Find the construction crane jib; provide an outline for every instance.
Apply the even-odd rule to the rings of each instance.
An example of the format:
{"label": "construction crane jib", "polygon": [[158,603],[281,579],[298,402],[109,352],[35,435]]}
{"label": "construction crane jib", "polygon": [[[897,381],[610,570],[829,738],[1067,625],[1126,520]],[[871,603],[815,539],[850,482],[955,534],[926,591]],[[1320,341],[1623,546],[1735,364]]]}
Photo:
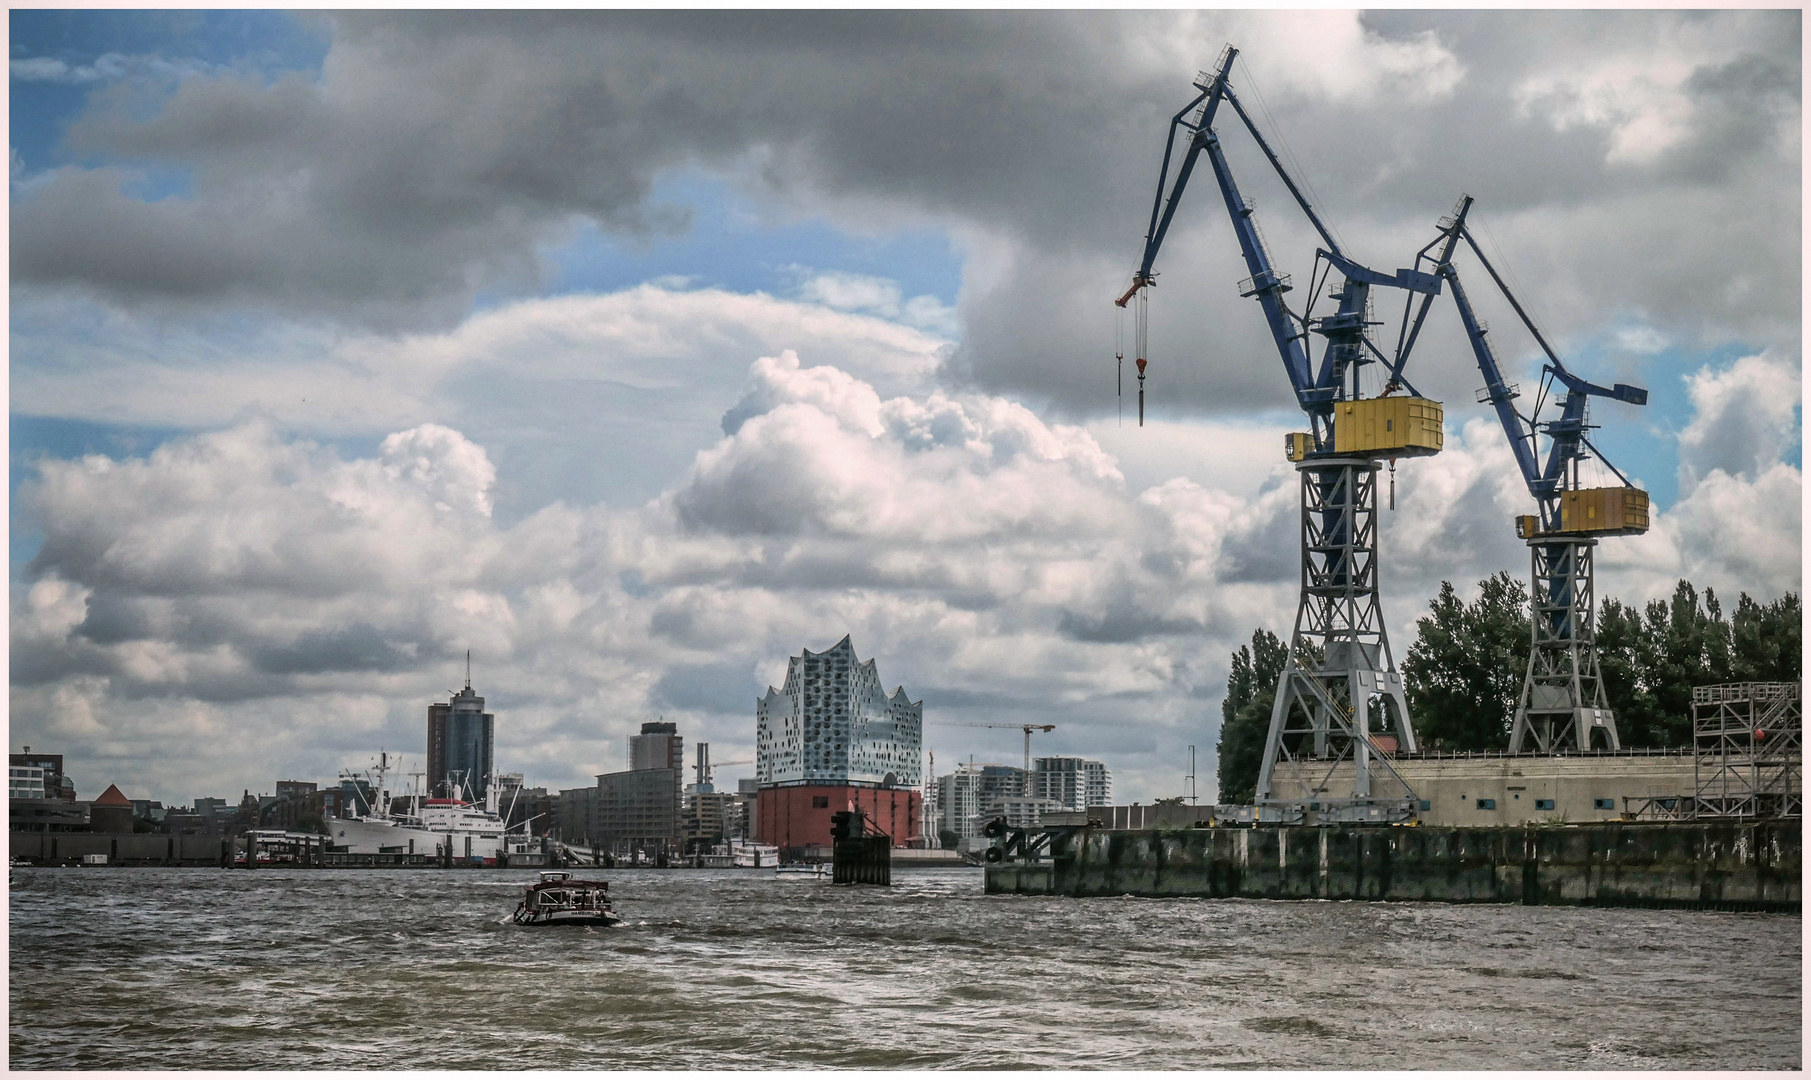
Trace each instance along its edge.
{"label": "construction crane jib", "polygon": [[[1357,263],[1344,251],[1242,104],[1229,78],[1239,51],[1228,45],[1213,71],[1197,77],[1195,97],[1172,118],[1140,265],[1117,305],[1138,304],[1134,344],[1142,424],[1148,340],[1145,304],[1157,280],[1156,259],[1195,167],[1205,154],[1219,188],[1249,275],[1239,285],[1239,295],[1257,300],[1309,431],[1286,436],[1285,457],[1296,463],[1301,483],[1301,593],[1285,669],[1279,683],[1256,791],[1255,820],[1302,821],[1309,812],[1326,821],[1398,821],[1413,817],[1415,794],[1389,762],[1393,750],[1417,750],[1400,674],[1390,649],[1378,594],[1377,475],[1385,460],[1434,454],[1442,447],[1443,406],[1416,393],[1404,370],[1416,339],[1410,315],[1421,297],[1415,331],[1443,278],[1415,267],[1383,273]],[[1285,299],[1293,279],[1277,270],[1258,228],[1254,207],[1240,192],[1213,125],[1223,104],[1230,106],[1323,242],[1315,253],[1307,299],[1298,313]],[[1396,348],[1388,355],[1372,341],[1373,290],[1394,289],[1405,295]],[[1372,363],[1388,371],[1379,393],[1366,399],[1361,376]],[[1344,764],[1351,770],[1350,793],[1333,790],[1332,776]],[[1316,364],[1309,344],[1317,335],[1325,343]],[[1323,288],[1334,309],[1315,314]],[[1184,148],[1172,181],[1170,172],[1179,144]]]}
{"label": "construction crane jib", "polygon": [[1027,798],[1032,794],[1031,783],[1031,766],[1030,743],[1033,732],[1050,732],[1055,730],[1055,724],[1015,724],[975,722],[938,722],[933,726],[1012,729],[1022,730],[1024,737],[1024,793]]}
{"label": "construction crane jib", "polygon": [[[1639,406],[1647,404],[1647,390],[1627,384],[1597,385],[1570,372],[1474,238],[1467,223],[1474,200],[1467,194],[1438,225],[1440,235],[1417,254],[1417,268],[1425,262],[1448,283],[1485,384],[1477,398],[1495,410],[1538,513],[1516,519],[1516,532],[1531,548],[1531,655],[1511,727],[1510,750],[1552,753],[1569,749],[1590,750],[1597,741],[1614,751],[1621,743],[1603,686],[1594,634],[1594,549],[1599,536],[1642,534],[1648,528],[1649,500],[1592,444],[1587,434],[1589,399],[1603,397]],[[1520,388],[1505,381],[1489,340],[1489,327],[1478,318],[1452,261],[1462,239],[1545,355],[1541,381],[1530,415],[1523,415],[1514,404]],[[1579,465],[1594,456],[1622,482],[1621,486],[1584,487]],[[1541,410],[1560,392],[1556,419],[1540,420]],[[1539,460],[1538,438],[1548,438],[1546,462]]]}

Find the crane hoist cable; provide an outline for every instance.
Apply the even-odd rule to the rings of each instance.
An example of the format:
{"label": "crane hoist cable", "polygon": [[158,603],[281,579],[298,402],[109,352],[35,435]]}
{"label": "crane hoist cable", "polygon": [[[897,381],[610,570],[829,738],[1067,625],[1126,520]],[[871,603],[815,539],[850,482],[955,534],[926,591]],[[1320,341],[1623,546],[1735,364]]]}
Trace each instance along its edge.
{"label": "crane hoist cable", "polygon": [[1120,422],[1123,426],[1123,397],[1124,323],[1126,302],[1135,297],[1136,303],[1133,308],[1134,328],[1134,353],[1138,384],[1138,425],[1142,428],[1144,417],[1144,383],[1146,378],[1148,349],[1148,295],[1136,280],[1117,304],[1120,310],[1117,315],[1115,349],[1116,371],[1116,398],[1118,402]]}

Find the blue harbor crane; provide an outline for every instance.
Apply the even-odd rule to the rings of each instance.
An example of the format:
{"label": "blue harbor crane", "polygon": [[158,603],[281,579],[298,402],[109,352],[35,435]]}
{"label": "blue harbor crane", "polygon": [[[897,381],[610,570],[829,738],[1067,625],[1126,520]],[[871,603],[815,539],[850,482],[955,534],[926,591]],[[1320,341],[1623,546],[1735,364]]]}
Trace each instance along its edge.
{"label": "blue harbor crane", "polygon": [[[1589,439],[1588,407],[1593,396],[1646,405],[1647,390],[1620,382],[1606,388],[1570,372],[1471,234],[1467,221],[1474,200],[1467,194],[1438,225],[1439,235],[1417,254],[1417,268],[1425,262],[1450,288],[1485,384],[1476,397],[1494,408],[1538,513],[1517,517],[1516,531],[1531,549],[1532,649],[1521,696],[1511,727],[1510,751],[1519,753],[1526,745],[1543,754],[1567,749],[1590,750],[1598,739],[1612,750],[1621,748],[1616,726],[1604,692],[1594,635],[1594,548],[1599,536],[1640,534],[1648,529],[1649,495],[1629,482]],[[1518,386],[1505,381],[1489,340],[1489,327],[1478,318],[1451,259],[1463,239],[1546,356],[1532,414],[1517,411]],[[1612,487],[1581,487],[1580,464],[1594,456],[1623,483]],[[1418,333],[1429,306],[1423,302],[1408,337]],[[1557,397],[1558,417],[1540,420],[1541,411]],[[1548,439],[1546,461],[1539,461],[1538,438]]]}
{"label": "blue harbor crane", "polygon": [[[1417,334],[1410,332],[1414,297],[1422,296],[1421,315],[1443,286],[1440,275],[1413,268],[1386,273],[1367,268],[1346,254],[1243,106],[1229,78],[1239,51],[1228,45],[1212,72],[1202,72],[1193,84],[1197,94],[1172,118],[1141,261],[1118,307],[1135,302],[1135,345],[1141,425],[1147,364],[1148,294],[1158,281],[1154,266],[1185,188],[1203,153],[1210,163],[1249,274],[1238,293],[1258,301],[1297,403],[1307,416],[1310,431],[1287,434],[1285,450],[1301,477],[1302,590],[1286,663],[1277,691],[1252,813],[1257,821],[1302,821],[1310,811],[1320,820],[1404,821],[1413,815],[1414,793],[1390,764],[1391,752],[1417,750],[1400,674],[1391,652],[1378,594],[1377,475],[1385,461],[1436,454],[1442,446],[1442,405],[1417,394],[1404,371]],[[1254,205],[1241,194],[1213,124],[1223,103],[1231,106],[1322,241],[1315,253],[1307,300],[1299,313],[1284,298],[1293,288],[1291,276],[1277,272],[1257,224]],[[1371,339],[1373,290],[1396,289],[1406,294],[1396,348],[1387,356]],[[1365,398],[1361,376],[1371,363],[1389,371],[1381,393]],[[1353,778],[1349,796],[1329,788],[1334,770],[1349,761]],[[1333,310],[1315,314],[1323,290]],[[1180,143],[1183,150],[1172,182],[1169,171]],[[1312,354],[1316,336],[1323,342],[1318,364]]]}

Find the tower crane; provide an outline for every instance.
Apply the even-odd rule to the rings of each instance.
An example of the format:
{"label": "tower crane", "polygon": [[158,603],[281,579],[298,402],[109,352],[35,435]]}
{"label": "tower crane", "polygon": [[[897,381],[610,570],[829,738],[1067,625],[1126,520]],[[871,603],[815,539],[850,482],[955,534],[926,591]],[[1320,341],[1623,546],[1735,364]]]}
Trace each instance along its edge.
{"label": "tower crane", "polygon": [[[1412,814],[1414,793],[1389,763],[1390,749],[1416,750],[1416,741],[1379,601],[1375,482],[1384,462],[1436,453],[1442,448],[1442,405],[1418,394],[1403,372],[1415,339],[1409,332],[1414,296],[1430,299],[1441,291],[1442,278],[1412,267],[1385,274],[1358,263],[1341,247],[1240,102],[1229,77],[1239,50],[1228,44],[1212,71],[1197,75],[1194,98],[1172,117],[1141,261],[1118,307],[1137,300],[1134,341],[1142,421],[1148,290],[1156,285],[1155,261],[1192,172],[1205,153],[1217,182],[1248,272],[1238,294],[1258,301],[1296,400],[1308,419],[1310,431],[1287,434],[1284,451],[1301,476],[1301,593],[1285,669],[1279,681],[1256,792],[1255,815],[1261,820],[1300,821],[1310,805],[1322,820],[1404,820]],[[1241,194],[1213,126],[1222,103],[1230,105],[1323,243],[1315,252],[1307,302],[1298,313],[1284,299],[1293,288],[1291,276],[1277,272],[1257,226],[1254,205]],[[1371,340],[1372,292],[1390,288],[1406,293],[1396,349],[1388,356]],[[1361,373],[1373,362],[1386,365],[1390,378],[1384,393],[1365,398]],[[1352,761],[1353,785],[1349,796],[1323,794],[1337,765]],[[1388,793],[1373,790],[1373,769],[1387,775]],[[1315,315],[1323,286],[1334,310]],[[1168,175],[1179,141],[1184,149],[1172,184]],[[1312,335],[1325,341],[1318,365],[1312,357]]]}
{"label": "tower crane", "polygon": [[1054,730],[1056,725],[953,722],[934,722],[934,726],[983,728],[1020,729],[1024,735],[1024,755],[1025,797],[1031,797],[1031,769],[1030,746],[1031,735],[1035,731],[1049,732]]}
{"label": "tower crane", "polygon": [[[1516,518],[1516,534],[1530,546],[1532,649],[1511,731],[1512,754],[1530,742],[1538,753],[1556,752],[1568,746],[1590,750],[1597,732],[1612,751],[1621,745],[1604,690],[1594,635],[1594,549],[1598,537],[1640,534],[1648,529],[1649,498],[1608,461],[1587,436],[1589,399],[1602,396],[1637,406],[1647,404],[1647,390],[1621,382],[1605,388],[1570,372],[1477,243],[1466,223],[1474,200],[1467,194],[1438,225],[1440,235],[1417,255],[1417,266],[1430,261],[1434,273],[1448,283],[1485,384],[1476,397],[1494,408],[1538,512]],[[1520,388],[1505,381],[1489,341],[1489,327],[1477,317],[1452,261],[1460,239],[1464,241],[1544,353],[1543,375],[1531,414],[1524,417],[1513,404]],[[1581,487],[1580,463],[1593,455],[1622,481],[1621,487]],[[1559,393],[1557,418],[1540,420],[1541,408]],[[1546,462],[1539,461],[1537,437],[1548,438]],[[1414,324],[1418,332],[1425,303]]]}

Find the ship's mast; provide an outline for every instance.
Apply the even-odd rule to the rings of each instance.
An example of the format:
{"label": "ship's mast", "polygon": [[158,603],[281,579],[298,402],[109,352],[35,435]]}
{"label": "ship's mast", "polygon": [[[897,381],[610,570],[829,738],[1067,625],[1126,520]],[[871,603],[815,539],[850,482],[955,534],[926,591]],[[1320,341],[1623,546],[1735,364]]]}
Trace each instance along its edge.
{"label": "ship's mast", "polygon": [[387,751],[380,750],[380,759],[378,764],[374,796],[377,805],[372,808],[375,817],[386,820],[389,816],[389,795],[387,787],[388,763]]}

